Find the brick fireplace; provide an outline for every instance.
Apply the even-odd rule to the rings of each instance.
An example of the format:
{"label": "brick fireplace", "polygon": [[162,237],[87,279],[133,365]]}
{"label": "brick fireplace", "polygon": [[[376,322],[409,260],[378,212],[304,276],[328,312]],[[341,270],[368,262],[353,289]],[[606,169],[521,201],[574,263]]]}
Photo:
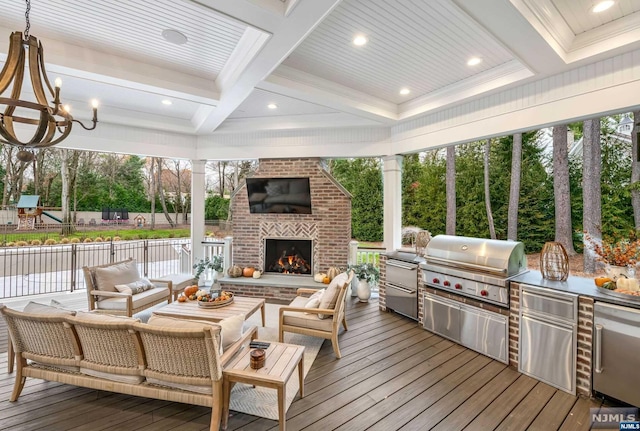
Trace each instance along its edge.
{"label": "brick fireplace", "polygon": [[[309,244],[310,250],[298,253],[310,253],[303,258],[308,261],[312,268],[308,275],[326,270],[331,266],[346,267],[348,256],[348,245],[351,239],[351,196],[323,167],[321,158],[303,158],[301,159],[260,159],[258,169],[252,178],[309,178],[309,189],[311,197],[311,213],[251,213],[246,184],[238,188],[232,196],[230,208],[233,222],[233,263],[243,267],[249,266],[268,271],[268,266],[272,264],[273,256],[267,256],[266,243],[270,240],[291,240],[295,243],[300,240]],[[300,276],[298,273],[290,276]]]}

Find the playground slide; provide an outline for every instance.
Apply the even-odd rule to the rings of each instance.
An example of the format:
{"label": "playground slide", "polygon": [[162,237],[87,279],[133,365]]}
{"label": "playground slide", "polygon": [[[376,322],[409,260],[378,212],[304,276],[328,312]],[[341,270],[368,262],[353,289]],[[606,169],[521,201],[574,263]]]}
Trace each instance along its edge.
{"label": "playground slide", "polygon": [[45,211],[42,211],[42,215],[46,216],[58,222],[58,223],[62,223],[62,220],[55,216]]}

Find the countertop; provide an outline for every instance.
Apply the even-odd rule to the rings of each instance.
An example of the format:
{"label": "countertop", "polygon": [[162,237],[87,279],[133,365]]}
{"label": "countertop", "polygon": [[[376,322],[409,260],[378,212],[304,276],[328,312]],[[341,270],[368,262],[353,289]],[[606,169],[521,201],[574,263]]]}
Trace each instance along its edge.
{"label": "countertop", "polygon": [[624,295],[630,297],[627,299],[618,298],[621,294],[614,296],[608,294],[596,286],[593,278],[586,278],[569,276],[566,281],[553,281],[544,279],[539,271],[532,270],[515,277],[510,280],[512,282],[527,284],[584,296],[588,296],[593,298],[598,301],[640,309],[640,297],[636,297],[631,295]]}
{"label": "countertop", "polygon": [[406,262],[413,263],[421,263],[426,262],[424,258],[414,253],[398,250],[394,251],[383,253],[389,259],[394,259]]}

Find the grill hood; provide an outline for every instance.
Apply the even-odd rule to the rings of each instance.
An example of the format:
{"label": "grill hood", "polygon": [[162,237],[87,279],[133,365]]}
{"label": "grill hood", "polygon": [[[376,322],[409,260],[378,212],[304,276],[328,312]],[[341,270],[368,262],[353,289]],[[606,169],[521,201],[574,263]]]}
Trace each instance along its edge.
{"label": "grill hood", "polygon": [[464,269],[489,273],[503,277],[511,277],[527,270],[526,256],[523,243],[515,241],[507,241],[445,235],[437,235],[431,239],[426,248],[425,257],[428,264],[432,264],[448,266],[458,269]]}

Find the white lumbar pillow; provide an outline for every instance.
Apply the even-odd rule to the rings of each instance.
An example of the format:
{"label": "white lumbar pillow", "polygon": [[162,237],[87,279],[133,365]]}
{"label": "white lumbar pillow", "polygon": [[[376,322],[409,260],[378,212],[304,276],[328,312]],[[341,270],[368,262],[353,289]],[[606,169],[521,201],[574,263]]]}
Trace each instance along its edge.
{"label": "white lumbar pillow", "polygon": [[243,324],[245,320],[245,316],[242,314],[232,316],[217,322],[221,327],[221,342],[223,350],[231,345],[241,338],[242,334]]}
{"label": "white lumbar pillow", "polygon": [[[307,308],[311,309],[315,308],[319,308],[320,302],[323,295],[325,291],[325,289],[321,289],[314,293],[307,301],[304,307]],[[311,313],[306,313],[309,314],[313,314]]]}

